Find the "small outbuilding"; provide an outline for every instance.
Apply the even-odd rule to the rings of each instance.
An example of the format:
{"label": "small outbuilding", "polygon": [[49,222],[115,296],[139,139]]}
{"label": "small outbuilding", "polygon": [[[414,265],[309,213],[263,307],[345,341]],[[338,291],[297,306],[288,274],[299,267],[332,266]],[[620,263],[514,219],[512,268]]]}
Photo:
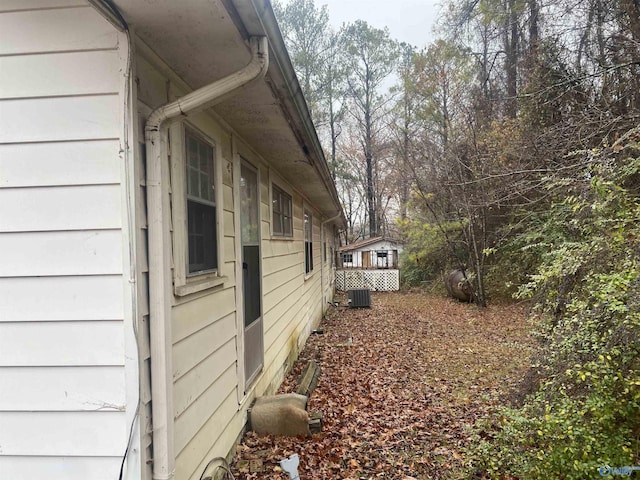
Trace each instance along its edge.
{"label": "small outbuilding", "polygon": [[344,290],[366,288],[373,290],[399,290],[399,256],[402,251],[403,247],[401,242],[381,236],[361,240],[338,248],[336,263],[337,267],[336,274],[337,289]]}

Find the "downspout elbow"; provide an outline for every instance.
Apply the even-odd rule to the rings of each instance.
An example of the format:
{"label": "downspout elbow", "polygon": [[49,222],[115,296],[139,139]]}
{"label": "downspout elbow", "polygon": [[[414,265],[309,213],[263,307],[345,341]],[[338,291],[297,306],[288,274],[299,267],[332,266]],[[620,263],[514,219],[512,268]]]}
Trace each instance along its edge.
{"label": "downspout elbow", "polygon": [[235,95],[238,90],[263,77],[267,72],[269,63],[268,44],[267,37],[253,37],[249,39],[251,51],[251,61],[242,69],[210,84],[193,91],[174,101],[161,106],[156,109],[149,115],[145,127],[145,141],[153,140],[153,134],[158,132],[165,122],[203,110],[225,100],[231,95]]}

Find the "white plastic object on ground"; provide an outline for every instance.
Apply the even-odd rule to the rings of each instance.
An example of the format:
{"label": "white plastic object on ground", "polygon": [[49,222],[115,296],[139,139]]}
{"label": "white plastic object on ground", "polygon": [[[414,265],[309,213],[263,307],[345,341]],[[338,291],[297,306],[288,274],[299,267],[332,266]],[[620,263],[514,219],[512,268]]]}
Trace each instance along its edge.
{"label": "white plastic object on ground", "polygon": [[290,479],[295,480],[299,480],[299,475],[297,469],[299,465],[299,458],[298,454],[294,454],[280,461],[280,464],[284,471],[288,473]]}

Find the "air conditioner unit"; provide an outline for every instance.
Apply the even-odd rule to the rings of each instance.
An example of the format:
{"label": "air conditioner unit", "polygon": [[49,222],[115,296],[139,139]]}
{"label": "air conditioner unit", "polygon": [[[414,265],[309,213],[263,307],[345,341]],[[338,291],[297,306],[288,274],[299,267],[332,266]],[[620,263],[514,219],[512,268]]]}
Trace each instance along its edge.
{"label": "air conditioner unit", "polygon": [[354,289],[348,291],[348,303],[350,308],[371,308],[371,296],[370,289]]}

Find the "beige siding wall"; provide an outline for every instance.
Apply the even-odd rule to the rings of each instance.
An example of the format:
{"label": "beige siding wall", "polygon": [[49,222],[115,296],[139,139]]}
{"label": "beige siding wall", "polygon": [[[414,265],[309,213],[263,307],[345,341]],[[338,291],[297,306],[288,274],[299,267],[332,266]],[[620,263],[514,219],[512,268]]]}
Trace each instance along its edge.
{"label": "beige siding wall", "polygon": [[[293,238],[289,240],[271,237],[268,223],[263,230],[263,269],[265,281],[264,304],[265,367],[266,374],[259,383],[259,389],[265,389],[269,392],[275,390],[292,364],[310,332],[319,321],[321,317],[322,298],[320,294],[321,284],[321,263],[320,218],[313,206],[306,202],[297,192],[293,191],[293,205],[294,219]],[[305,209],[311,212],[313,224],[313,242],[314,270],[305,276],[303,213]],[[270,222],[270,203],[268,193],[270,186],[265,178],[262,200],[263,204],[263,221]],[[282,186],[283,182],[279,180],[278,185]]]}
{"label": "beige siding wall", "polygon": [[[173,358],[176,473],[179,478],[199,478],[208,460],[215,456],[226,455],[240,431],[242,422],[238,402],[238,369],[237,352],[238,344],[236,300],[236,274],[235,219],[232,176],[228,174],[233,170],[233,157],[231,147],[231,134],[209,115],[203,114],[189,118],[189,127],[196,130],[215,145],[218,178],[216,188],[220,189],[217,208],[219,234],[218,257],[220,274],[227,277],[223,284],[185,296],[175,296],[172,318],[173,345]],[[175,219],[180,216],[178,212],[173,211],[175,236],[182,234]],[[181,162],[178,152],[173,152],[175,162]],[[174,259],[185,258],[174,252]],[[178,189],[172,184],[172,190],[175,196]]]}
{"label": "beige siding wall", "polygon": [[127,384],[132,380],[135,395],[137,380],[127,366],[127,331],[132,337],[126,239],[124,172],[121,154],[123,90],[122,60],[118,45],[122,40],[115,28],[83,0],[11,0],[0,2],[0,471],[0,477],[15,480],[39,478],[74,480],[117,478],[136,406],[128,396]]}
{"label": "beige siding wall", "polygon": [[[274,239],[271,235],[271,179],[280,177],[269,165],[268,159],[261,158],[211,112],[188,118],[188,123],[216,146],[219,179],[217,187],[221,189],[218,217],[222,234],[219,250],[222,259],[221,272],[226,278],[223,284],[187,295],[173,297],[172,321],[176,478],[197,480],[210,459],[217,456],[225,456],[230,452],[246,421],[246,410],[254,397],[275,391],[313,326],[319,322],[322,313],[321,278],[322,250],[320,236],[320,217],[312,205],[308,204],[292,185],[279,181],[279,185],[292,193],[294,206],[294,236],[291,240]],[[234,204],[234,182],[239,174],[240,157],[259,169],[260,197],[264,338],[264,369],[246,393],[242,376],[242,320],[236,304],[241,286],[236,280],[240,252],[239,241],[236,237],[238,213]],[[137,62],[139,112],[143,117],[152,109],[185,93],[188,89],[177,77],[160,73],[169,71],[168,67],[146,49],[140,47]],[[305,278],[304,257],[303,208],[310,210],[314,217],[314,272]],[[174,246],[183,244],[177,240],[183,227],[183,213],[173,210]],[[172,168],[182,168],[180,156],[172,142]],[[172,140],[180,134],[180,126],[173,127]],[[172,196],[183,188],[172,184]],[[174,252],[174,261],[181,261],[181,252]],[[323,282],[327,291],[332,287],[328,282]]]}
{"label": "beige siding wall", "polygon": [[[229,279],[220,286],[187,295],[173,297],[172,332],[173,337],[174,419],[174,438],[176,461],[176,478],[198,478],[210,457],[228,453],[232,443],[219,440],[232,431],[234,441],[242,427],[237,394],[237,363],[235,289],[235,250],[233,188],[230,178],[219,175],[222,202],[217,211],[221,228],[220,257],[222,261],[221,272]],[[159,72],[169,69],[142,45],[136,60],[141,141],[143,137],[144,120],[153,109],[186,93],[188,88],[176,77],[168,78]],[[202,114],[189,119],[188,126],[199,132],[215,146],[217,163],[232,166],[231,137],[210,115]],[[172,212],[174,229],[178,235],[184,222],[183,214]],[[151,397],[145,402],[146,422],[150,427]],[[172,163],[182,165],[181,152],[172,152]],[[143,370],[150,376],[148,349],[145,354]],[[148,309],[143,319],[144,336],[148,338]],[[181,125],[172,127],[172,138],[182,135]],[[145,442],[151,455],[151,429],[149,428]],[[147,239],[146,221],[141,224],[140,236]],[[140,197],[146,195],[144,181],[141,177]],[[181,188],[172,184],[172,195]],[[148,391],[150,387],[148,379],[142,389]],[[171,262],[181,261],[181,257],[175,255]],[[148,279],[148,266],[143,275]],[[145,162],[140,158],[141,171]]]}

